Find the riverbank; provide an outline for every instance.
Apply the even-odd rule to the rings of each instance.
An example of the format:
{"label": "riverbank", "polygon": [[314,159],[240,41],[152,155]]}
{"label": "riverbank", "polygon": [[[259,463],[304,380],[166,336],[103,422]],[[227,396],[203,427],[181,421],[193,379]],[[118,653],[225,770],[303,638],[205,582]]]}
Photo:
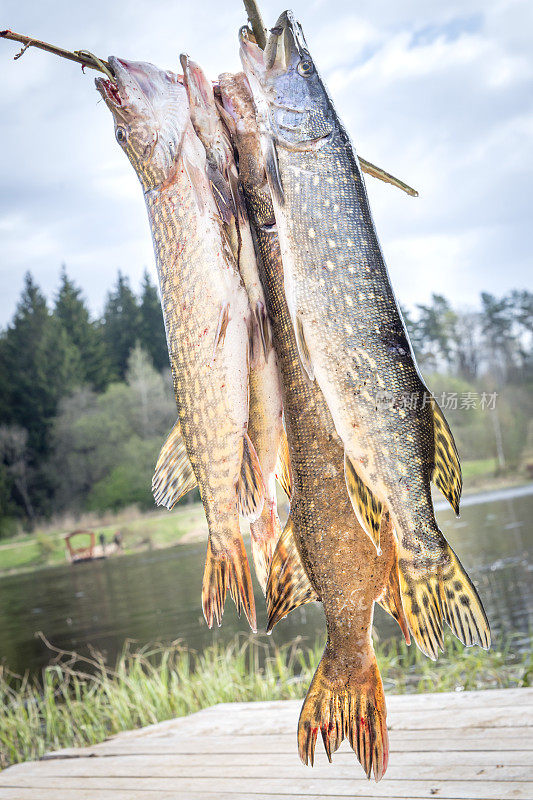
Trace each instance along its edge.
{"label": "riverbank", "polygon": [[[136,650],[127,647],[115,665],[107,665],[102,657],[87,659],[68,652],[51,649],[53,660],[37,681],[15,676],[0,667],[0,701],[3,711],[0,717],[0,767],[40,757],[47,751],[95,744],[120,731],[139,728],[165,720],[189,714],[217,703],[296,699],[303,697],[320,658],[322,645],[307,646],[299,640],[282,647],[269,656],[259,639],[238,637],[228,648],[214,644],[199,654],[177,643],[166,647],[155,645]],[[447,636],[446,651],[437,662],[430,662],[414,645],[409,648],[403,642],[389,641],[375,646],[386,693],[394,694],[475,690],[529,686],[531,682],[531,656],[514,649],[512,640],[503,648],[485,652],[477,648],[466,648]]]}
{"label": "riverbank", "polygon": [[[122,544],[120,550],[111,554],[112,558],[145,550],[158,549],[207,539],[207,526],[202,506],[198,503],[181,505],[171,512],[164,510],[141,512],[134,508],[128,508],[116,514],[111,513],[102,515],[87,514],[76,517],[67,517],[38,526],[32,533],[20,534],[9,539],[0,539],[0,576],[37,570],[41,568],[66,563],[65,535],[75,530],[95,531],[98,539],[101,533],[109,544],[116,533],[120,533]],[[507,491],[530,487],[533,493],[533,484],[526,482],[523,474],[513,474],[489,479],[482,470],[484,462],[466,462],[463,468],[465,478],[464,505],[473,503],[479,495],[481,500],[490,500],[491,492],[498,492],[499,499],[507,497]],[[437,510],[449,507],[437,491],[435,497]],[[280,514],[286,513],[286,499],[280,494]]]}

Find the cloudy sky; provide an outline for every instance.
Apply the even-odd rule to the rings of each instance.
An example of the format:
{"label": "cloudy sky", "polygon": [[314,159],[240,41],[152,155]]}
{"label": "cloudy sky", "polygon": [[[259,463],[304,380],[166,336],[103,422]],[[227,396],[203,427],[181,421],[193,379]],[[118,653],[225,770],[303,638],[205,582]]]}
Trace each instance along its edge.
{"label": "cloudy sky", "polygon": [[[360,154],[399,176],[421,191],[418,200],[367,178],[374,216],[397,294],[404,305],[427,301],[432,292],[443,293],[460,306],[475,306],[480,290],[498,293],[531,286],[532,267],[533,105],[533,3],[525,0],[295,0],[291,6],[301,20],[312,52]],[[150,238],[141,192],[129,163],[114,140],[111,116],[95,91],[92,72],[33,49],[13,63],[17,45],[0,40],[0,327],[10,320],[28,268],[51,299],[54,295],[62,262],[84,291],[94,313],[98,313],[119,268],[129,275],[136,290],[145,266],[156,276]],[[65,0],[0,0],[0,25],[73,49],[88,49],[103,57],[112,54],[177,70],[179,52],[188,52],[214,78],[221,71],[239,69],[236,33],[245,20],[240,0],[93,0],[87,4]],[[272,26],[283,7],[271,0],[261,0],[266,23]]]}

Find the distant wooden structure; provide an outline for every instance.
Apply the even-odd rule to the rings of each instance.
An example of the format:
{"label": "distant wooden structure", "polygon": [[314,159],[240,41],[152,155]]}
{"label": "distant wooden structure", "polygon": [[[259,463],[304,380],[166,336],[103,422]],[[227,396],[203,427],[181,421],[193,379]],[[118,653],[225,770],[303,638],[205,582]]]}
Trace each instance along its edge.
{"label": "distant wooden structure", "polygon": [[121,734],[97,746],[53,752],[41,761],[12,766],[0,774],[0,800],[145,800],[319,800],[368,800],[372,798],[448,800],[533,800],[533,689],[506,690],[416,695],[389,696],[387,701],[390,738],[389,769],[380,784],[368,781],[345,741],[329,765],[319,741],[314,769],[301,765],[297,754],[296,731],[300,701],[221,704],[192,715]]}

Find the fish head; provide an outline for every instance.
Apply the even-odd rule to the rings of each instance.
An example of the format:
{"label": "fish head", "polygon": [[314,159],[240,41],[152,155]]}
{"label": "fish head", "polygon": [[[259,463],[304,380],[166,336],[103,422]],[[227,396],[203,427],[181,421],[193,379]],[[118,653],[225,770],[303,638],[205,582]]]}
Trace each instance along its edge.
{"label": "fish head", "polygon": [[212,147],[215,143],[219,126],[219,118],[212,85],[200,67],[186,55],[182,53],[180,60],[183,69],[184,83],[188,95],[191,120],[198,136],[206,148]]}
{"label": "fish head", "polygon": [[243,72],[236,74],[224,73],[219,76],[219,87],[221,106],[221,114],[236,143],[239,154],[239,171],[241,180],[249,185],[262,186],[266,184],[266,175],[261,147],[260,136],[252,93],[246,77]]}
{"label": "fish head", "polygon": [[95,82],[97,88],[113,116],[117,141],[130,160],[145,190],[153,190],[170,179],[179,158],[183,136],[189,121],[189,111],[187,93],[179,76],[169,71],[164,71],[149,63],[128,61],[111,56],[108,60],[114,75],[114,81],[98,77]]}
{"label": "fish head", "polygon": [[265,50],[261,51],[247,27],[242,28],[239,35],[241,59],[254,96],[261,122],[276,143],[289,149],[310,150],[321,146],[335,129],[335,119],[331,101],[310,54],[301,26],[291,11],[285,11],[271,30]]}

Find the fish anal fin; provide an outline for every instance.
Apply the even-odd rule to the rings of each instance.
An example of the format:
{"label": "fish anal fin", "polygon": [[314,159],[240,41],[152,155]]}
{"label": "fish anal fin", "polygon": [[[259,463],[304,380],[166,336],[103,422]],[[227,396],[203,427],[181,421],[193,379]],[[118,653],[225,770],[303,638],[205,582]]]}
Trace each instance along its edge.
{"label": "fish anal fin", "polygon": [[250,524],[251,546],[256,576],[265,595],[270,568],[274,552],[281,533],[281,526],[277,512],[275,500],[265,500],[262,513],[258,519]]}
{"label": "fish anal fin", "polygon": [[307,375],[311,381],[314,381],[314,370],[309,349],[307,344],[303,322],[300,316],[297,313],[295,321],[294,330],[298,350],[301,362]]}
{"label": "fish anal fin", "polygon": [[281,177],[279,171],[277,154],[275,144],[272,138],[268,138],[265,146],[265,150],[264,154],[265,158],[265,167],[269,180],[270,187],[273,195],[280,204],[284,204],[284,194]]}
{"label": "fish anal fin", "polygon": [[432,398],[432,404],[434,423],[434,466],[432,474],[432,480],[449,502],[457,515],[459,515],[459,506],[462,489],[462,476],[458,453],[452,433],[442,412],[436,401]]}
{"label": "fish anal fin", "polygon": [[240,515],[249,522],[256,521],[262,512],[265,496],[265,486],[260,463],[257,453],[251,441],[247,432],[245,432],[243,438],[241,468],[237,484],[237,505]]}
{"label": "fish anal fin", "polygon": [[317,594],[310,582],[302,562],[294,540],[293,522],[290,516],[279,540],[273,557],[266,592],[268,616],[267,627],[267,632],[271,631],[275,624],[294,609],[302,605],[319,599]]}
{"label": "fish anal fin", "polygon": [[214,621],[220,626],[222,618],[226,596],[228,588],[234,601],[239,617],[243,609],[253,632],[257,632],[255,605],[251,576],[246,553],[241,536],[231,540],[229,545],[220,548],[214,547],[210,537],[208,542],[202,589],[202,603],[203,611],[208,627],[212,627]]}
{"label": "fish anal fin", "polygon": [[162,448],[158,457],[152,481],[152,491],[156,505],[163,506],[170,510],[187,492],[196,487],[197,483],[192,466],[187,454],[181,430],[179,419],[173,427]]}
{"label": "fish anal fin", "polygon": [[[407,645],[410,645],[410,637],[409,628],[403,608],[401,596],[398,569],[398,559],[396,543],[391,529],[391,538],[393,550],[393,559],[388,579],[381,596],[377,601],[382,608],[396,620],[405,638]],[[382,519],[382,526],[384,534],[384,526],[391,526],[389,514],[386,511]]]}
{"label": "fish anal fin", "polygon": [[358,474],[353,462],[345,451],[344,467],[347,490],[358,522],[373,542],[378,553],[380,553],[380,531],[383,506],[381,502],[374,495]]}
{"label": "fish anal fin", "polygon": [[289,499],[291,498],[292,492],[292,480],[290,466],[290,456],[287,436],[284,428],[281,434],[277,460],[275,471],[275,476]]}

